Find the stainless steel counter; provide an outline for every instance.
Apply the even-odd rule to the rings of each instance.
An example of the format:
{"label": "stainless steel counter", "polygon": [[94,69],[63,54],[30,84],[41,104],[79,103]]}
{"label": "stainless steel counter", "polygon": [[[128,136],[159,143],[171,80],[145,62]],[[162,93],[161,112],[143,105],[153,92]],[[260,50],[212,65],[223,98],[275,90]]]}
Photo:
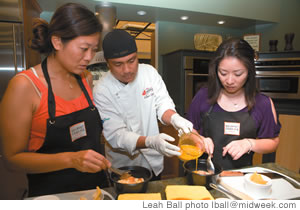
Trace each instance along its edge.
{"label": "stainless steel counter", "polygon": [[[175,178],[156,181],[149,182],[147,193],[155,193],[160,192],[163,200],[165,200],[166,199],[165,194],[165,189],[167,185],[187,185],[188,183],[186,177],[179,177]],[[286,175],[294,179],[299,182],[300,182],[300,174],[298,174],[282,167],[274,163],[264,163],[266,164],[262,164],[258,165],[258,166],[276,171]],[[77,200],[81,198],[79,197],[86,197],[91,195],[95,190],[88,190],[84,191],[72,192],[67,193],[55,194],[59,199],[66,200]],[[117,199],[117,195],[113,187],[109,187],[111,188],[104,188],[102,189],[109,193],[116,199]],[[225,196],[223,194],[218,192],[215,190],[210,190],[210,192],[214,198],[219,198]],[[300,188],[294,185],[296,184],[291,183],[294,187],[298,188]],[[104,198],[109,200],[109,198],[105,196],[106,197]],[[27,198],[30,199],[30,200],[35,198]]]}

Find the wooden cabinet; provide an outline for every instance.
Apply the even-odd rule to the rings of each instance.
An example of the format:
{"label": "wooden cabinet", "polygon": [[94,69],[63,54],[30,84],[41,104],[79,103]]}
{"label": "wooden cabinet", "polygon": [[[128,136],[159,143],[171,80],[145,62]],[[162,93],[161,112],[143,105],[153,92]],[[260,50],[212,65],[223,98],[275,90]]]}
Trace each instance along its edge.
{"label": "wooden cabinet", "polygon": [[38,64],[41,62],[41,57],[39,53],[37,51],[33,50],[29,47],[29,43],[33,35],[32,33],[33,23],[34,18],[39,18],[42,10],[36,0],[24,0],[22,1],[23,5],[23,15],[24,35],[25,55],[26,65],[26,69]]}
{"label": "wooden cabinet", "polygon": [[[180,159],[179,161],[178,157],[166,157],[165,155],[164,160],[164,169],[162,173],[162,179],[167,179],[177,177],[179,176],[179,165]],[[179,138],[178,136],[178,132],[171,125],[167,126],[160,123],[159,122],[159,127],[160,133],[165,133],[175,138],[175,142],[173,142],[174,145],[178,145]]]}
{"label": "wooden cabinet", "polygon": [[280,142],[278,148],[276,152],[276,163],[284,167],[297,173],[300,173],[300,115],[288,115],[280,114],[279,117],[280,122],[282,126],[280,134]]}

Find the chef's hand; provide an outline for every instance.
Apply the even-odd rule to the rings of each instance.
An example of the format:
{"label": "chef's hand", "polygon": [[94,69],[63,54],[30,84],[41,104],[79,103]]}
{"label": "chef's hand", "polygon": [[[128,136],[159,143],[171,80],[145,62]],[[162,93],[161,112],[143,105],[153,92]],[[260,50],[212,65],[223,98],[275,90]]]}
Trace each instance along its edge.
{"label": "chef's hand", "polygon": [[172,142],[176,140],[175,139],[167,134],[162,133],[155,136],[150,136],[146,137],[145,144],[145,146],[156,150],[160,153],[169,157],[174,156],[179,156],[182,154],[179,152],[180,148],[167,142],[168,141]]}
{"label": "chef's hand", "polygon": [[236,140],[231,142],[224,147],[223,148],[223,154],[221,155],[225,156],[228,153],[234,159],[232,160],[236,160],[238,159],[243,155],[249,151],[251,150],[252,146],[251,140],[245,139],[241,139],[243,140]]}
{"label": "chef's hand", "polygon": [[193,124],[189,121],[182,117],[177,113],[176,113],[171,116],[170,122],[175,129],[178,130],[180,136],[184,131],[184,133],[188,133],[192,131],[193,129]]}
{"label": "chef's hand", "polygon": [[106,170],[106,169],[111,167],[111,163],[103,156],[97,152],[93,150],[89,149],[91,150],[84,150],[76,152],[72,152],[71,155],[71,164],[72,168],[74,168],[79,171],[84,172],[94,173],[98,172],[102,170]]}

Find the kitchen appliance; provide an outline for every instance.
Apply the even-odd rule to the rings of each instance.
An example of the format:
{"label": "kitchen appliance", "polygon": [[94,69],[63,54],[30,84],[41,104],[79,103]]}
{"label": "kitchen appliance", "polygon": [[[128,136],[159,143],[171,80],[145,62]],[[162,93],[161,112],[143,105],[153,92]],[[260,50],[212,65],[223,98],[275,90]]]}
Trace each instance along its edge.
{"label": "kitchen appliance", "polygon": [[112,31],[115,25],[116,19],[116,8],[111,3],[107,2],[98,2],[100,3],[95,6],[95,12],[96,16],[102,24],[103,28],[99,42],[98,51],[90,62],[87,68],[92,73],[93,77],[93,85],[94,85],[106,74],[109,69],[105,60],[103,51],[102,50],[102,43],[105,36],[111,31]]}
{"label": "kitchen appliance", "polygon": [[201,88],[207,85],[208,79],[208,69],[210,58],[212,54],[208,54],[208,57],[207,55],[203,56],[185,56],[184,59],[185,84],[185,114],[188,110],[190,105],[193,98],[200,88]]}
{"label": "kitchen appliance", "polygon": [[[22,16],[22,0],[0,0],[0,104],[4,93],[11,78],[17,73],[25,69],[25,55]],[[0,197],[3,199],[21,199],[25,197],[27,192],[27,182],[26,175],[20,172],[14,170],[8,169],[9,167],[7,161],[1,155],[2,149],[0,144],[0,171],[1,176],[0,183],[1,188],[0,191]],[[1,142],[1,135],[0,140]]]}
{"label": "kitchen appliance", "polygon": [[258,87],[262,93],[276,99],[300,99],[300,52],[289,52],[287,53],[283,52],[278,53],[259,53],[259,59],[255,62],[257,83]]}
{"label": "kitchen appliance", "polygon": [[100,3],[95,6],[95,12],[96,16],[102,24],[103,28],[101,34],[101,39],[99,43],[99,50],[102,50],[102,43],[105,36],[111,31],[112,31],[115,25],[116,21],[116,7],[111,4],[113,3],[108,2],[104,1],[106,2],[98,2]]}
{"label": "kitchen appliance", "polygon": [[104,58],[103,51],[98,51],[90,62],[87,68],[91,73],[93,77],[93,83],[94,87],[95,85],[101,78],[101,77],[105,76],[105,75],[109,70],[109,69],[106,62]]}
{"label": "kitchen appliance", "polygon": [[213,54],[214,53],[209,51],[191,50],[177,50],[163,55],[163,69],[162,76],[167,88],[169,93],[175,104],[177,112],[181,115],[184,115],[187,111],[194,96],[200,88],[207,82],[208,78],[208,65],[209,61]]}
{"label": "kitchen appliance", "polygon": [[17,73],[25,69],[25,59],[24,36],[22,18],[22,1],[15,0],[7,1],[1,0],[0,3],[0,102],[11,78]]}

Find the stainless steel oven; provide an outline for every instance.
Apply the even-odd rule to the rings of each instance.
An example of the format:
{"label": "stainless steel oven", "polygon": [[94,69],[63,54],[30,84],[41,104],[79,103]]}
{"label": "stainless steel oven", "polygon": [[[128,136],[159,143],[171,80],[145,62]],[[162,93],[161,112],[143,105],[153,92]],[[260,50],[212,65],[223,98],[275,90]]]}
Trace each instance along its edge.
{"label": "stainless steel oven", "polygon": [[280,99],[300,99],[300,56],[298,57],[286,57],[266,58],[262,58],[258,59],[255,63],[256,67],[257,84],[261,92],[273,98]]}
{"label": "stainless steel oven", "polygon": [[185,56],[184,59],[184,63],[185,83],[185,113],[187,112],[191,102],[193,98],[200,88],[206,85],[208,81],[208,68],[210,57],[211,56],[205,56],[201,57],[197,56]]}

